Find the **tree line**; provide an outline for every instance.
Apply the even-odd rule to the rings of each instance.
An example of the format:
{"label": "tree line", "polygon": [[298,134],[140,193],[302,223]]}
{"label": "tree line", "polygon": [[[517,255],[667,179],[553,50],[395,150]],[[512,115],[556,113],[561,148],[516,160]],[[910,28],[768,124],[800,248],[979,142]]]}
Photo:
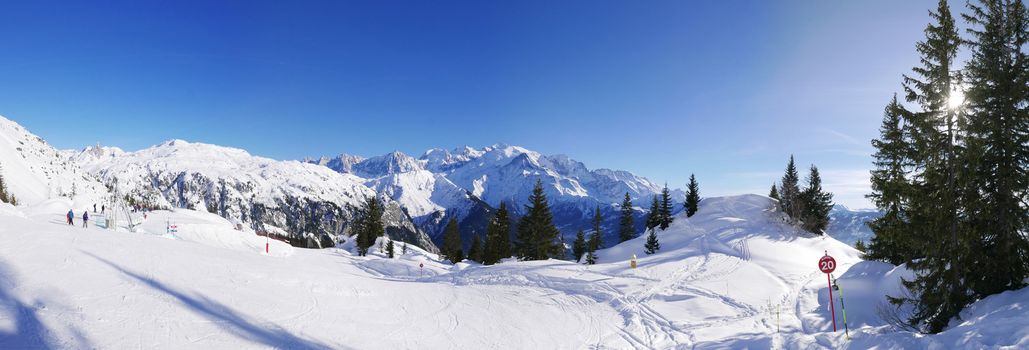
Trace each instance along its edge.
{"label": "tree line", "polygon": [[[960,16],[968,26],[962,37],[946,0],[940,0],[936,11],[931,11],[925,39],[915,44],[922,63],[903,76],[903,104],[895,94],[884,109],[879,137],[871,142],[876,150],[871,178],[873,192],[868,197],[884,215],[868,224],[875,235],[867,247],[866,258],[906,266],[915,272],[915,278],[903,282],[908,294],[889,298],[894,305],[912,305],[912,311],[905,321],[910,326],[927,333],[941,332],[966,305],[990,295],[1025,287],[1029,271],[1029,169],[1029,60],[1026,55],[1026,43],[1029,38],[1029,14],[1022,0],[984,0],[969,4]],[[955,60],[961,47],[967,48],[970,58],[960,67]],[[956,98],[963,91],[964,101]]]}
{"label": "tree line", "polygon": [[[568,259],[567,252],[560,232],[553,221],[553,215],[541,180],[537,180],[529,197],[525,215],[520,218],[515,228],[514,242],[511,238],[512,222],[506,202],[501,202],[493,217],[488,222],[484,239],[475,234],[466,254],[457,220],[452,218],[445,227],[440,248],[440,258],[455,263],[468,259],[489,266],[507,258],[516,257],[520,260]],[[382,206],[375,197],[367,198],[359,209],[351,235],[357,235],[356,241],[359,255],[366,255],[368,251],[384,233],[381,220]],[[583,230],[579,230],[571,246],[572,257],[576,262],[595,263],[599,257],[596,251],[603,247],[602,232],[603,215],[599,206],[594,210],[589,235]],[[654,196],[654,203],[647,217],[647,230],[651,232],[645,247],[648,254],[660,249],[656,236],[656,229],[666,230],[673,221],[671,193],[666,184],[660,196]],[[630,194],[626,193],[623,201],[620,205],[618,232],[619,243],[636,238],[634,209]],[[695,176],[691,175],[684,209],[689,217],[697,212],[700,200],[699,189]],[[392,258],[392,241],[386,241],[384,251]]]}
{"label": "tree line", "polygon": [[822,187],[820,174],[817,167],[812,164],[809,169],[809,173],[806,179],[806,186],[802,189],[799,183],[800,179],[795,163],[794,157],[791,155],[784,174],[782,178],[778,184],[773,183],[768,196],[779,201],[779,209],[784,213],[791,224],[795,224],[812,233],[823,234],[829,222],[829,213],[833,205],[833,194],[824,190]]}

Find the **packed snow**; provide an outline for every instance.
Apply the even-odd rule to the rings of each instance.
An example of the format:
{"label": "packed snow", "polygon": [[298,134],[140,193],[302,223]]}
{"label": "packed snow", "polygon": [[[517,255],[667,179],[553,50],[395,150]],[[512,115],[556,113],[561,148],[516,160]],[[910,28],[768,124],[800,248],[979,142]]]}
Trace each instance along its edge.
{"label": "packed snow", "polygon": [[[1024,348],[1029,345],[1029,325],[1022,309],[1029,297],[1026,289],[999,294],[975,303],[943,334],[924,336],[893,328],[875,312],[885,293],[898,291],[900,278],[911,273],[902,267],[860,260],[858,251],[832,238],[807,234],[785,223],[773,200],[759,195],[706,198],[694,218],[678,215],[669,230],[658,231],[662,249],[655,255],[643,254],[644,236],[599,251],[600,263],[590,266],[559,260],[521,262],[510,259],[493,266],[442,263],[435,254],[410,246],[407,253],[389,260],[375,247],[367,258],[354,255],[349,241],[334,249],[298,249],[233,228],[233,223],[215,215],[183,209],[134,214],[136,233],[123,226],[105,228],[98,221],[87,228],[66,225],[62,215],[74,202],[60,199],[16,207],[0,203],[0,348],[360,348],[444,348],[567,349],[592,348]],[[840,265],[835,272],[846,302],[849,340],[844,328],[838,292],[829,299],[826,275],[817,270],[816,261],[828,251]],[[839,331],[833,333],[829,304],[834,303]],[[638,268],[629,268],[631,256],[637,256]]]}

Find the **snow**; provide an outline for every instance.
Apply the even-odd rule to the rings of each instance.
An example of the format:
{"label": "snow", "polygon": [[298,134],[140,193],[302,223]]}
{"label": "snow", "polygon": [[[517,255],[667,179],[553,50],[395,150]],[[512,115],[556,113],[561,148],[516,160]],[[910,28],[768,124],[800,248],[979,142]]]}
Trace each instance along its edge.
{"label": "snow", "polygon": [[[857,251],[832,238],[808,234],[784,223],[772,200],[758,195],[706,198],[694,218],[678,215],[669,230],[658,231],[662,248],[656,255],[643,254],[643,236],[599,251],[600,264],[588,266],[560,260],[520,262],[509,259],[492,266],[441,263],[436,255],[409,245],[409,253],[390,260],[376,246],[366,258],[354,255],[350,241],[336,249],[298,250],[272,240],[272,254],[264,254],[264,238],[232,229],[231,222],[211,214],[187,210],[152,212],[137,232],[65,226],[61,218],[68,198],[20,207],[0,206],[0,348],[359,348],[493,348],[516,349],[563,348],[1024,348],[1029,345],[1029,325],[1024,315],[1029,289],[995,295],[971,305],[943,334],[926,336],[893,329],[874,312],[884,293],[896,291],[898,279],[911,273],[903,267],[859,260]],[[827,251],[840,263],[835,273],[845,294],[851,340],[844,335],[838,293],[833,294],[840,331],[832,333],[826,277],[816,269],[816,261]],[[164,231],[168,222],[176,223],[180,232],[170,236]],[[628,259],[636,254],[640,268],[630,269]]]}
{"label": "snow", "polygon": [[[232,185],[240,184],[251,190],[246,194],[254,194],[257,200],[271,206],[277,204],[273,201],[288,196],[299,198],[314,198],[341,204],[357,204],[366,197],[376,194],[362,184],[363,179],[347,174],[340,174],[322,166],[294,161],[280,161],[250,155],[246,150],[200,143],[192,143],[181,140],[170,140],[161,144],[139,151],[118,154],[83,163],[88,171],[100,174],[106,178],[117,178],[121,186],[128,188],[145,188],[153,179],[153,174],[187,174],[204,176],[209,179],[218,179]],[[242,197],[236,186],[230,186],[226,189],[232,197]],[[162,198],[163,206],[176,207]]]}
{"label": "snow", "polygon": [[33,204],[60,197],[74,197],[75,206],[81,208],[98,202],[106,196],[106,188],[95,178],[71,162],[42,139],[32,134],[14,122],[0,115],[0,168],[9,189],[21,204]]}

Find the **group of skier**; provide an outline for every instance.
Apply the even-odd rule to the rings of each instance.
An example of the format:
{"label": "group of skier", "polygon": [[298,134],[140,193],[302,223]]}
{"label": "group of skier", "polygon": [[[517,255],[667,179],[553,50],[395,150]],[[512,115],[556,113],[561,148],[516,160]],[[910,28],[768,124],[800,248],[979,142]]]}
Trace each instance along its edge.
{"label": "group of skier", "polygon": [[[66,221],[68,225],[74,225],[74,221],[75,215],[73,209],[69,209],[66,215]],[[88,210],[84,210],[82,215],[82,219],[83,223],[82,227],[86,228],[88,225],[89,217]],[[106,205],[101,205],[101,214],[106,210]],[[94,202],[93,207],[93,212],[96,213],[96,205]]]}
{"label": "group of skier", "polygon": [[[66,221],[68,225],[74,225],[74,221],[75,215],[73,211],[73,209],[70,209],[66,215]],[[89,217],[88,210],[84,211],[83,212],[82,217],[83,223],[83,227],[88,227],[88,223]]]}

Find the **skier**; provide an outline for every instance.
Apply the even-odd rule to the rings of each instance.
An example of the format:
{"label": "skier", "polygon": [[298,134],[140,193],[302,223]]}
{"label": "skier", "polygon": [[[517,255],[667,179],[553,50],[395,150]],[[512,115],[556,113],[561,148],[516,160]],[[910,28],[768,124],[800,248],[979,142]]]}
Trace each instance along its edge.
{"label": "skier", "polygon": [[88,214],[88,210],[87,210],[83,212],[83,228],[87,228],[88,226],[88,221],[89,217]]}
{"label": "skier", "polygon": [[103,205],[101,207],[101,213],[105,213],[105,207],[107,206]]}
{"label": "skier", "polygon": [[73,221],[74,215],[73,211],[74,210],[70,209],[66,216],[67,221],[68,225],[74,225]]}
{"label": "skier", "polygon": [[96,213],[96,205],[94,202],[93,207],[93,212]]}

